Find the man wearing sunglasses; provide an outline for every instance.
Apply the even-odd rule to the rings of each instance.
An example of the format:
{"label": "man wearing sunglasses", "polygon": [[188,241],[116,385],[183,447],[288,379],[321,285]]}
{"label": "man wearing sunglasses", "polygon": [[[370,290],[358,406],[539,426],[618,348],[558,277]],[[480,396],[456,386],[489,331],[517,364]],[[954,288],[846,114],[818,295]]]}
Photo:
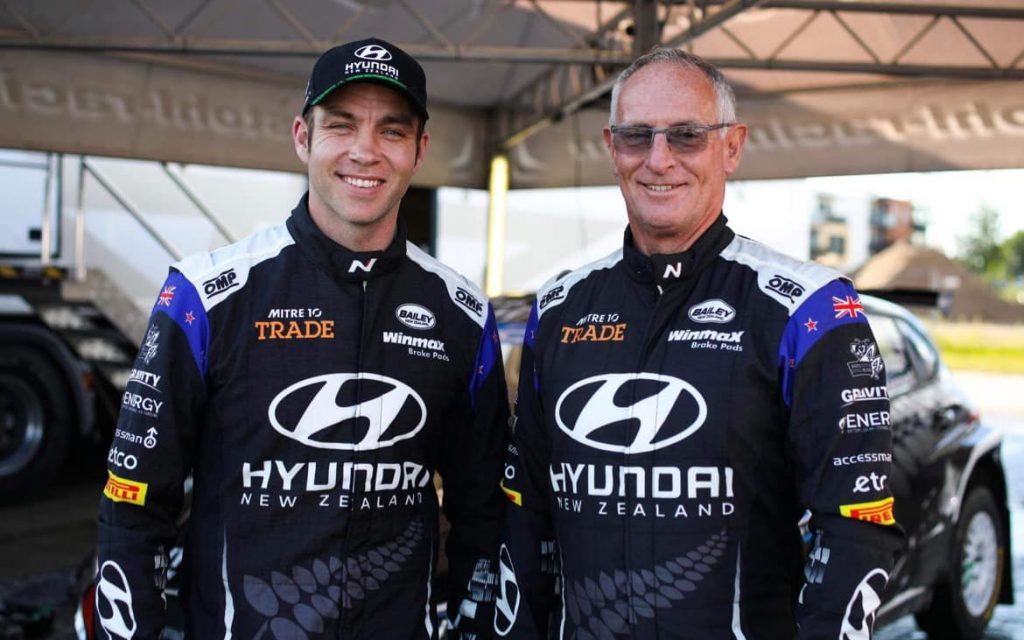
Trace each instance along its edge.
{"label": "man wearing sunglasses", "polygon": [[825,638],[868,640],[900,539],[888,483],[891,450],[885,373],[859,298],[849,281],[828,268],[795,260],[732,232],[722,211],[726,178],[738,167],[747,130],[736,118],[733,94],[722,74],[699,56],[658,48],[627,67],[613,87],[610,121],[604,137],[626,206],[628,222],[622,250],[541,287],[526,330],[514,432],[502,485],[512,503],[499,556],[500,578],[494,631],[506,637],[615,637],[765,640]]}

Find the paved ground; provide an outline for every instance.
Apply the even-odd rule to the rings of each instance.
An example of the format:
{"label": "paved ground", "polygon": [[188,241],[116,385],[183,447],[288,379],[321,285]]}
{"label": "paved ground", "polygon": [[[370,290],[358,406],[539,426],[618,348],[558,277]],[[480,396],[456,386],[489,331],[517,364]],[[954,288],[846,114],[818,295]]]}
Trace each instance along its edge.
{"label": "paved ground", "polygon": [[[85,460],[102,460],[103,454],[82,449],[79,462],[69,466],[64,478],[54,490],[25,506],[0,509],[0,599],[17,599],[53,607],[57,613],[53,630],[42,638],[64,640],[74,637],[72,615],[76,576],[83,560],[91,553],[95,543],[95,512],[103,482],[102,466]],[[957,374],[958,381],[981,407],[983,419],[1004,432],[1005,465],[1010,476],[1010,497],[1012,504],[1014,565],[1017,605],[998,607],[989,632],[984,636],[988,640],[1024,640],[1024,377],[981,374]],[[912,618],[907,617],[876,633],[876,640],[924,640],[925,634],[917,630]]]}

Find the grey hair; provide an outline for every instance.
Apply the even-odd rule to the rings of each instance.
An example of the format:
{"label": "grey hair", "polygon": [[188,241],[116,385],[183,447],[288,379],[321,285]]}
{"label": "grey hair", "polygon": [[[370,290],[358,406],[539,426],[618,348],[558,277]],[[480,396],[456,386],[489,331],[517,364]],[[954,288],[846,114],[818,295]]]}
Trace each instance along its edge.
{"label": "grey hair", "polygon": [[[653,63],[667,63],[698,70],[704,74],[711,82],[715,91],[719,122],[734,122],[736,117],[735,97],[731,86],[720,70],[696,54],[673,48],[655,47],[649,52],[633,61],[617,78],[612,88],[611,107],[609,115],[609,126],[616,125],[617,112],[621,90],[628,79],[643,67]],[[725,135],[726,129],[722,129],[721,134]]]}

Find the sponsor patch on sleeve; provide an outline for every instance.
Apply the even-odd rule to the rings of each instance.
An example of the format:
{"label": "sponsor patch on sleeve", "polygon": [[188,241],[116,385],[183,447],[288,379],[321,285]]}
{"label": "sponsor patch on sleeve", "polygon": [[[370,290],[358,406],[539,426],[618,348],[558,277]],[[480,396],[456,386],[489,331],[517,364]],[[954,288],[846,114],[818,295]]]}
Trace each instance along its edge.
{"label": "sponsor patch on sleeve", "polygon": [[112,501],[117,502],[126,502],[140,506],[144,506],[148,487],[148,483],[139,482],[122,478],[108,471],[109,477],[103,492],[106,497]]}
{"label": "sponsor patch on sleeve", "polygon": [[522,506],[522,494],[505,486],[503,480],[500,484],[501,489],[502,489],[506,496],[510,501],[518,506]]}
{"label": "sponsor patch on sleeve", "polygon": [[893,513],[894,498],[890,497],[885,499],[878,501],[845,505],[840,505],[840,513],[845,517],[874,523],[888,526],[896,523]]}

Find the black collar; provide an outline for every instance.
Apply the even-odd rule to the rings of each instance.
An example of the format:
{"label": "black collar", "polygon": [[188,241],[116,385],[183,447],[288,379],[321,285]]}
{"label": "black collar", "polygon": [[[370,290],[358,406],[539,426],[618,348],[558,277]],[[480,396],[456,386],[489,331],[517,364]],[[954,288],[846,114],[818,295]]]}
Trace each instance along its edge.
{"label": "black collar", "polygon": [[666,287],[688,279],[704,270],[734,238],[735,234],[727,225],[727,218],[721,212],[713,224],[700,236],[692,246],[683,252],[672,254],[655,254],[648,256],[640,252],[635,243],[631,230],[627,227],[625,231],[623,252],[625,264],[631,276],[638,281]]}
{"label": "black collar", "polygon": [[305,256],[328,274],[339,280],[360,281],[374,278],[394,270],[406,256],[406,230],[402,220],[398,221],[394,238],[387,248],[382,251],[358,252],[352,251],[333,241],[320,230],[312,219],[308,209],[308,193],[303,196],[287,221],[287,227]]}

